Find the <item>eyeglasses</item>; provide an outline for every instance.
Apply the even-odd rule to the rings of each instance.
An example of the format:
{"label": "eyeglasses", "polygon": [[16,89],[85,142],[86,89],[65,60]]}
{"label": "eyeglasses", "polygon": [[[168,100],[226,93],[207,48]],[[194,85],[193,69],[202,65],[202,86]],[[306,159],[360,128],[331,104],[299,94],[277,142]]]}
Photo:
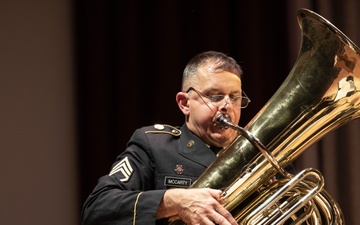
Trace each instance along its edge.
{"label": "eyeglasses", "polygon": [[[246,108],[249,104],[251,101],[245,93],[246,92],[242,91],[243,96],[231,96],[233,97],[228,96],[228,98],[232,104],[234,108]],[[204,97],[210,100],[212,105],[218,107],[220,107],[222,103],[222,101],[225,97],[227,95],[210,95],[208,96],[192,87],[191,87],[185,92],[187,93],[191,91],[192,90],[196,92],[200,97],[200,98]]]}

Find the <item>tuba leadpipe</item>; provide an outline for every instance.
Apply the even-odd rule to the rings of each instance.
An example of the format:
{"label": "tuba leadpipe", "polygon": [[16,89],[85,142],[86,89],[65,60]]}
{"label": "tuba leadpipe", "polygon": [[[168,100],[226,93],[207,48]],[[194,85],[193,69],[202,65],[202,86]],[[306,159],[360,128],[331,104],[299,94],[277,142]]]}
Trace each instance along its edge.
{"label": "tuba leadpipe", "polygon": [[[242,132],[218,157],[204,172],[190,188],[209,188],[224,189],[223,197],[226,201],[224,207],[230,211],[239,224],[281,224],[285,221],[292,220],[296,224],[344,224],[343,214],[336,201],[322,188],[323,178],[319,172],[312,169],[304,170],[315,178],[315,180],[285,174],[284,179],[270,183],[273,177],[280,172],[278,166],[284,168],[295,160],[311,145],[320,139],[329,132],[359,117],[360,113],[360,50],[349,38],[327,20],[321,16],[307,9],[300,9],[297,16],[302,35],[302,41],[298,57],[288,76],[280,87],[264,106],[244,128],[247,132]],[[276,197],[279,202],[275,203],[269,200],[274,193],[283,192]],[[258,140],[261,145],[246,137],[245,133],[249,133]],[[297,205],[309,193],[313,193],[311,199]],[[284,207],[290,210],[283,215],[277,215]],[[264,148],[270,155],[271,160],[258,147]],[[177,219],[169,224],[182,224]],[[292,189],[286,189],[290,185]]]}

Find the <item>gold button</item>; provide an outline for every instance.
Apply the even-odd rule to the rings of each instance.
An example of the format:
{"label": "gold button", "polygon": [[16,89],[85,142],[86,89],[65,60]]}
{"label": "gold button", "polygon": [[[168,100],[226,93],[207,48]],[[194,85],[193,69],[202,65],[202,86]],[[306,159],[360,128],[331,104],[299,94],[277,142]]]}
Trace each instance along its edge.
{"label": "gold button", "polygon": [[194,141],[192,140],[191,140],[187,143],[187,147],[190,148],[194,145]]}

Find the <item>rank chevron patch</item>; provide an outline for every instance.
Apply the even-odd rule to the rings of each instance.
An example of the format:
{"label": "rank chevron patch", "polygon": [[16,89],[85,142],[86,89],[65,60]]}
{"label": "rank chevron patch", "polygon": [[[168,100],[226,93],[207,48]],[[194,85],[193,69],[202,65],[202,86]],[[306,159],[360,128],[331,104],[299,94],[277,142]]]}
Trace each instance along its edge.
{"label": "rank chevron patch", "polygon": [[120,181],[125,182],[127,182],[131,176],[133,172],[133,168],[132,168],[128,159],[128,157],[126,157],[120,161],[116,166],[114,166],[112,170],[109,174],[109,176],[110,176],[118,172],[121,172],[123,176],[124,177],[120,179]]}

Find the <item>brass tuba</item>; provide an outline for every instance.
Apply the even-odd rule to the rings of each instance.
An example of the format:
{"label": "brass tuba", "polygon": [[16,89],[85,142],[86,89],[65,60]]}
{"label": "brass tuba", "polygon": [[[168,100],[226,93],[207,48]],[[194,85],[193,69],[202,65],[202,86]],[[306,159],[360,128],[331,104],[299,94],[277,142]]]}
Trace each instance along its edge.
{"label": "brass tuba", "polygon": [[[338,205],[334,200],[324,189],[324,179],[320,172],[312,168],[306,169],[295,175],[290,174],[284,168],[292,162],[312,144],[321,138],[327,133],[358,117],[360,113],[359,109],[360,99],[359,91],[360,87],[360,49],[338,29],[328,21],[319,15],[307,9],[300,9],[298,13],[298,21],[302,31],[302,44],[297,60],[289,75],[277,91],[254,118],[243,128],[230,123],[225,116],[220,115],[216,121],[219,125],[238,130],[240,134],[233,142],[208,168],[191,187],[196,188],[207,187],[211,188],[224,189],[223,197],[226,201],[224,207],[230,211],[239,224],[345,224],[343,215]],[[183,224],[182,221],[174,219],[169,224]],[[279,173],[282,179],[272,179]]]}

